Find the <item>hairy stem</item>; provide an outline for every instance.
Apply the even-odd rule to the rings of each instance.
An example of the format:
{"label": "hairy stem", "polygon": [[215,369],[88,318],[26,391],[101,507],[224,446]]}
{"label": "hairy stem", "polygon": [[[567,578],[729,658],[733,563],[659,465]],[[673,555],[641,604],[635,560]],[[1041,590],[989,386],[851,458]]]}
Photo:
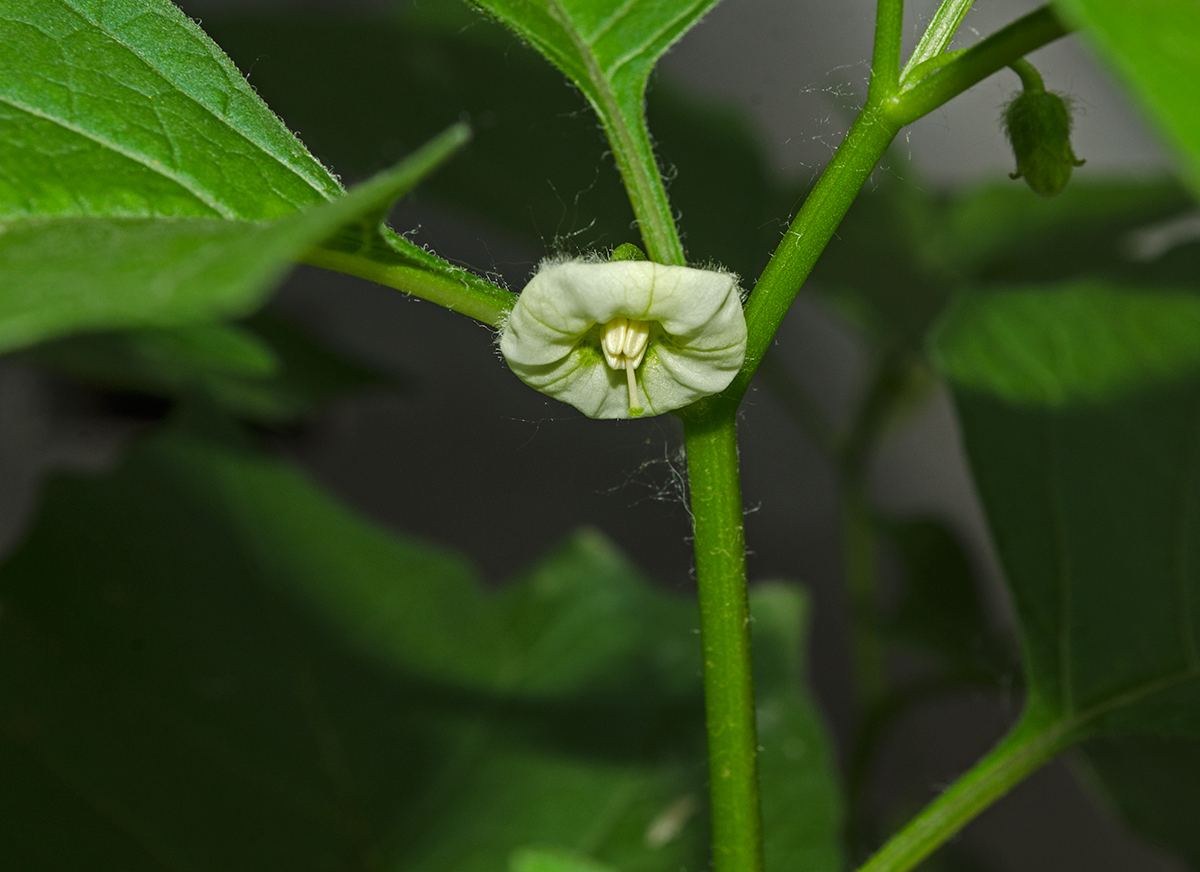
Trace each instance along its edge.
{"label": "hairy stem", "polygon": [[601,116],[604,128],[633,209],[649,259],[655,262],[670,265],[686,265],[686,259],[669,201],[657,163],[643,112],[636,121],[631,121],[622,114],[614,98],[613,102]]}
{"label": "hairy stem", "polygon": [[515,295],[465,271],[448,267],[440,273],[408,266],[381,262],[362,255],[324,248],[314,248],[299,259],[303,263],[346,273],[397,289],[469,316],[495,327],[501,326],[517,299]]}
{"label": "hairy stem", "polygon": [[1026,716],[1000,744],[892,838],[860,868],[858,872],[907,872],[957,832],[980,812],[1071,744],[1074,726],[1066,720],[1047,724],[1039,719]]}
{"label": "hairy stem", "polygon": [[714,872],[761,872],[763,865],[762,830],[756,752],[757,747],[742,507],[736,436],[736,404],[725,402],[707,406],[707,414],[685,418],[687,462],[699,596],[710,785]]}

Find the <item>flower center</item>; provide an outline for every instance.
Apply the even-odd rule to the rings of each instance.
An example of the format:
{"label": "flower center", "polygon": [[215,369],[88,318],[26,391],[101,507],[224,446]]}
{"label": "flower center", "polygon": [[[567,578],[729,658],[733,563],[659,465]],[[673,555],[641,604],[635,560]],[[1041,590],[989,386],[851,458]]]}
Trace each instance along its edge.
{"label": "flower center", "polygon": [[602,329],[601,346],[607,364],[614,370],[624,369],[627,376],[629,399],[630,412],[641,412],[642,404],[635,377],[636,368],[641,364],[647,348],[650,331],[650,322],[630,319],[618,316],[608,321]]}

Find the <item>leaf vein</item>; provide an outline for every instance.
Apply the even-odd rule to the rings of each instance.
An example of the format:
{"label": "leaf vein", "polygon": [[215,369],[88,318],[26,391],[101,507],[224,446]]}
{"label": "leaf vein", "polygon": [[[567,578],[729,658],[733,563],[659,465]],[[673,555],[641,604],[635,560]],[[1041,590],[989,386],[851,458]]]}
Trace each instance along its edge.
{"label": "leaf vein", "polygon": [[149,159],[143,155],[125,148],[91,131],[17,101],[6,95],[0,95],[0,102],[10,106],[17,110],[57,125],[116,153],[177,184],[222,218],[233,219],[238,217],[233,211],[195,184],[186,176],[169,171],[160,163]]}

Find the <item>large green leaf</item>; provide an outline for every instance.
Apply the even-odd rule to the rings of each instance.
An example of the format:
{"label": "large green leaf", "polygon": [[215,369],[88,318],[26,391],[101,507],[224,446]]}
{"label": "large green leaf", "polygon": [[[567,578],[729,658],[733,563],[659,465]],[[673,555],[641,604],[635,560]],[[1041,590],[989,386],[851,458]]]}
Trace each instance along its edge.
{"label": "large green leaf", "polygon": [[0,4],[0,167],[0,219],[54,216],[185,216],[254,220],[275,218],[340,195],[341,187],[260,100],[228,58],[169,0],[3,0]]}
{"label": "large green leaf", "polygon": [[1200,385],[1192,380],[1101,402],[1057,407],[1015,405],[1005,398],[970,387],[955,388],[960,421],[975,480],[1015,602],[1033,710],[1073,733],[1156,733],[1200,735],[1200,662],[1195,631],[1200,619],[1200,563],[1194,556],[1200,541],[1200,463]]}
{"label": "large green leaf", "polygon": [[[549,856],[587,858],[623,871],[707,868],[701,691],[695,603],[648,588],[598,534],[581,533],[504,589],[488,592],[461,557],[363,523],[283,464],[188,436],[167,434],[135,450],[121,470],[104,479],[59,479],[48,488],[44,510],[25,546],[0,571],[5,630],[0,636],[0,842],[16,867],[46,869],[336,870],[353,867],[405,870],[495,870]],[[837,869],[834,778],[821,727],[796,683],[803,605],[796,591],[773,588],[753,599],[762,683],[765,805],[784,850],[775,869]]]}
{"label": "large green leaf", "polygon": [[[456,126],[406,160],[349,193],[271,221],[250,222],[200,217],[52,217],[18,220],[0,226],[0,283],[6,291],[0,301],[0,351],[7,351],[76,331],[140,327],[171,327],[245,315],[257,308],[293,261],[350,225],[363,225],[359,233],[378,237],[377,218],[386,207],[457,149],[468,138],[466,129]],[[420,251],[410,256],[413,264],[452,276],[463,274]],[[410,257],[405,247],[394,256]]]}
{"label": "large green leaf", "polygon": [[1116,69],[1177,151],[1194,193],[1200,194],[1200,117],[1195,110],[1200,72],[1200,6],[1192,0],[1141,0],[1133,4],[1126,0],[1056,0],[1055,4],[1067,19],[1081,27],[1104,59]]}
{"label": "large green leaf", "polygon": [[[342,188],[265,105],[219,48],[168,0],[5,0],[0,6],[0,254],[10,309],[0,313],[0,348],[6,349],[72,330],[168,324],[238,315],[256,306],[285,263],[321,242],[335,249],[321,264],[348,269],[347,256],[383,264],[390,282],[444,303],[474,295],[483,306],[456,306],[491,322],[511,304],[505,294],[380,227],[386,207],[454,148],[446,139],[421,161],[396,170],[370,194],[322,209],[322,203],[341,200]],[[461,144],[466,135],[461,128],[448,137]]]}

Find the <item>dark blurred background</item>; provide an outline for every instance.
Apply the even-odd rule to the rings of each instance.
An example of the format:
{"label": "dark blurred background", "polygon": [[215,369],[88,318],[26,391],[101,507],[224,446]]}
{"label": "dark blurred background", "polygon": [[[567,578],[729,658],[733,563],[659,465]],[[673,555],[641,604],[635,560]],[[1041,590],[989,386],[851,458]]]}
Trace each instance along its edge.
{"label": "dark blurred background", "polygon": [[[271,305],[348,356],[392,377],[395,385],[339,402],[310,426],[266,437],[343,499],[377,521],[462,550],[498,584],[581,524],[601,528],[657,583],[682,592],[693,588],[679,428],[674,419],[596,423],[524,387],[504,367],[489,330],[461,316],[347,276],[299,267]],[[666,58],[651,86],[719,104],[742,116],[761,147],[762,171],[778,188],[801,191],[827,161],[865,92],[874,4],[868,1],[726,0]],[[766,390],[756,385],[746,399],[740,427],[751,578],[798,580],[815,598],[810,678],[842,751],[854,724],[840,552],[836,479],[827,460]],[[11,551],[35,506],[37,481],[49,469],[102,469],[155,411],[129,407],[14,364],[0,370],[2,546]],[[1180,868],[1129,836],[1091,800],[1066,761],[1047,767],[971,824],[957,842],[976,869],[1137,872]],[[964,538],[998,626],[1009,624],[1007,604],[961,452],[948,397],[936,388],[913,415],[891,432],[872,462],[870,484],[875,503],[891,516],[940,518]],[[562,219],[535,243],[418,191],[393,213],[392,225],[447,257],[520,288],[541,258],[560,249],[635,240],[590,237],[587,191],[541,190],[561,201]],[[930,189],[1004,177],[1014,163],[998,124],[1001,106],[1018,82],[1005,70],[903,133],[895,152],[877,173]],[[923,782],[930,797],[983,754],[1019,712],[1020,695],[979,691],[946,699],[906,719],[886,743],[872,791],[884,797],[895,783]],[[1049,87],[1071,94],[1078,110],[1074,150],[1088,161],[1077,177],[1154,173],[1168,166],[1164,154],[1111,79],[1094,64],[1078,39],[1065,39],[1033,56]],[[857,401],[868,358],[854,330],[806,294],[778,334],[779,360],[836,421],[845,421]],[[189,0],[182,5],[221,41],[221,17],[264,10],[361,16],[388,5],[374,0],[308,2]],[[616,172],[578,95],[563,82],[561,99],[581,120],[573,159],[594,170],[598,185],[613,184]],[[990,32],[1039,5],[1025,0],[978,0],[958,43]],[[244,35],[229,52],[287,122],[305,132],[268,93],[273,54]],[[349,183],[404,152],[405,142],[383,144],[375,167],[347,169],[313,146]],[[905,28],[913,45],[936,2],[909,2]],[[764,261],[784,224],[757,226]],[[703,239],[689,238],[692,258],[704,261]],[[403,94],[391,124],[403,128]],[[664,160],[678,145],[663,133]],[[475,116],[477,131],[492,120]]]}

